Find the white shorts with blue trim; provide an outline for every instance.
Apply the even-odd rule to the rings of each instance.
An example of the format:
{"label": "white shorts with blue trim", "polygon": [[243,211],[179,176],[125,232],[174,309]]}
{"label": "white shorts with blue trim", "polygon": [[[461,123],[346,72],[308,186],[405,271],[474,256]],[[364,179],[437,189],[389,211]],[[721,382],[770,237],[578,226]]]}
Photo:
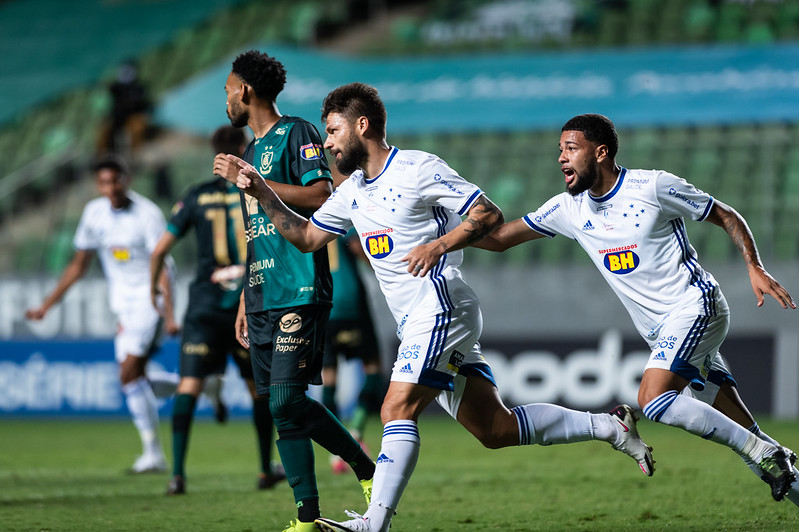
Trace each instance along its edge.
{"label": "white shorts with blue trim", "polygon": [[430,315],[420,313],[409,317],[403,326],[401,342],[392,371],[391,381],[424,385],[442,391],[436,401],[455,419],[465,386],[466,378],[470,376],[481,376],[496,385],[490,366],[482,354],[478,341],[482,328],[482,318],[477,301],[460,304],[455,311],[445,311]]}
{"label": "white shorts with blue trim", "polygon": [[656,340],[650,343],[651,355],[644,369],[656,368],[668,370],[688,380],[693,390],[702,391],[707,380],[719,387],[726,382],[735,383],[720,354],[719,349],[727,334],[729,327],[729,315],[724,313],[711,316],[697,315],[694,309],[689,308],[669,315],[660,329]]}

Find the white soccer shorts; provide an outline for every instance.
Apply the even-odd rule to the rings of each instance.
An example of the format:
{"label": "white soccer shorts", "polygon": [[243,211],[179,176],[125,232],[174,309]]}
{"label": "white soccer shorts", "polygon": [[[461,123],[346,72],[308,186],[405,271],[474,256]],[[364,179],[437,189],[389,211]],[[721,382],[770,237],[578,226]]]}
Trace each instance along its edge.
{"label": "white soccer shorts", "polygon": [[709,316],[697,315],[691,308],[684,311],[678,311],[668,317],[661,328],[657,339],[650,345],[651,353],[645,369],[653,368],[666,369],[687,379],[694,390],[699,391],[703,390],[708,380],[719,386],[726,381],[735,384],[719,352],[719,348],[726,337],[729,327],[729,315],[725,313]]}
{"label": "white soccer shorts", "polygon": [[116,361],[121,364],[129,355],[137,357],[145,357],[150,355],[157,341],[160,331],[160,316],[148,299],[146,304],[142,303],[126,307],[123,312],[117,314],[118,328],[114,343]]}
{"label": "white soccer shorts", "polygon": [[420,384],[443,391],[436,400],[453,418],[457,418],[457,411],[461,401],[467,376],[479,375],[495,383],[490,366],[482,354],[478,341],[482,328],[482,317],[476,303],[461,305],[456,311],[422,316],[411,316],[404,325],[401,342],[391,376],[392,381]]}

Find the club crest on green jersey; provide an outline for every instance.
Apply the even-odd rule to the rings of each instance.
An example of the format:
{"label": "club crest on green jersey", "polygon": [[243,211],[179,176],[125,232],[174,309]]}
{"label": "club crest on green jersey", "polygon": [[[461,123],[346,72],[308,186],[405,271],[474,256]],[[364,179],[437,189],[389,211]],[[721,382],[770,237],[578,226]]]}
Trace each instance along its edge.
{"label": "club crest on green jersey", "polygon": [[262,154],[260,160],[260,165],[259,172],[264,175],[271,173],[274,154],[271,150],[267,149]]}

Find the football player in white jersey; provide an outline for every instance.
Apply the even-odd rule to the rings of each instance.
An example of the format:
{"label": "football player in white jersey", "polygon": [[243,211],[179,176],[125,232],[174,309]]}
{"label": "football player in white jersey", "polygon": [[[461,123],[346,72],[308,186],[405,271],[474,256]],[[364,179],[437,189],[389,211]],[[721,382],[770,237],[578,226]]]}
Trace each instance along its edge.
{"label": "football player in white jersey", "polygon": [[327,136],[325,144],[341,173],[349,176],[309,221],[288,209],[249,165],[229,156],[241,168],[236,184],[259,201],[280,233],[304,252],[314,251],[354,227],[397,323],[397,333],[401,342],[381,413],[384,429],[369,507],[363,516],[349,512],[351,519],[341,523],[323,517],[315,521],[321,531],[387,531],[418,458],[420,442],[417,420],[424,408],[434,400],[487,447],[493,449],[518,445],[565,443],[598,439],[633,457],[647,476],[653,473],[651,449],[639,438],[632,409],[622,404],[607,415],[580,412],[549,404],[531,404],[508,409],[501,401],[490,367],[480,351],[481,316],[478,299],[459,273],[463,247],[477,241],[503,222],[502,212],[473,184],[469,183],[435,155],[419,151],[401,150],[386,144],[386,111],[376,90],[368,85],[354,83],[337,88],[324,99],[323,112]]}
{"label": "football player in white jersey", "polygon": [[[25,311],[27,319],[40,320],[87,271],[94,256],[98,256],[108,284],[110,308],[117,317],[118,327],[114,343],[116,360],[119,364],[122,390],[142,442],[143,452],[128,471],[134,473],[163,472],[167,467],[158,432],[159,424],[156,396],[165,397],[174,393],[179,375],[165,372],[145,375],[145,365],[156,347],[161,321],[159,314],[151,304],[149,283],[150,255],[166,226],[163,214],[154,203],[129,189],[129,177],[125,162],[113,156],[106,156],[94,165],[97,188],[102,197],[90,201],[85,207],[74,238],[75,253],[56,286],[39,307]],[[166,331],[174,334],[177,330],[172,311],[170,272],[165,271],[161,278]]]}
{"label": "football player in white jersey", "polygon": [[767,293],[784,308],[797,308],[789,293],[764,269],[749,227],[737,211],[666,171],[625,169],[614,162],[619,140],[613,123],[603,115],[590,114],[573,117],[562,128],[559,160],[567,189],[521,219],[505,224],[475,246],[500,251],[526,241],[559,234],[572,238],[582,246],[630,314],[637,329],[652,349],[637,395],[640,406],[649,419],[677,427],[734,449],[754,472],[771,486],[773,499],[780,501],[786,496],[799,505],[799,485],[796,481],[795,455],[762,432],[737,392],[736,383],[718,352],[729,327],[729,308],[715,278],[701,267],[686,234],[684,218],[714,223],[726,231],[744,258],[758,306],[763,305]]}

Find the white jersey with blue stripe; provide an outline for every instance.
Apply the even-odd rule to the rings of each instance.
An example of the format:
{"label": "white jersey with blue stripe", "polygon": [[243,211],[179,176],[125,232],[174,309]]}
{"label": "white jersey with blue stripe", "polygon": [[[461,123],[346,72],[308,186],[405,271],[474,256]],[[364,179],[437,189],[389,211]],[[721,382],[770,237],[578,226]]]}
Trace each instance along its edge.
{"label": "white jersey with blue stripe", "polygon": [[320,229],[342,236],[353,226],[356,230],[363,248],[370,261],[388,305],[401,329],[412,310],[432,315],[455,308],[461,298],[477,298],[464,282],[458,269],[462,261],[462,251],[447,253],[425,277],[415,277],[407,272],[407,263],[401,260],[416,246],[435,240],[460,224],[462,218],[481,194],[481,189],[465,180],[437,156],[422,151],[400,150],[393,147],[380,175],[368,180],[360,169],[346,179],[310,219]]}
{"label": "white jersey with blue stripe", "polygon": [[697,316],[710,316],[728,312],[726,304],[714,278],[699,265],[696,252],[689,242],[683,218],[705,221],[713,205],[713,198],[677,176],[660,170],[634,170],[622,169],[613,189],[601,197],[593,197],[586,191],[575,196],[565,192],[552,198],[536,211],[522,218],[531,229],[550,237],[560,234],[575,239],[584,249],[629,312],[639,333],[650,341],[655,340],[660,328],[671,312],[693,307]]}

